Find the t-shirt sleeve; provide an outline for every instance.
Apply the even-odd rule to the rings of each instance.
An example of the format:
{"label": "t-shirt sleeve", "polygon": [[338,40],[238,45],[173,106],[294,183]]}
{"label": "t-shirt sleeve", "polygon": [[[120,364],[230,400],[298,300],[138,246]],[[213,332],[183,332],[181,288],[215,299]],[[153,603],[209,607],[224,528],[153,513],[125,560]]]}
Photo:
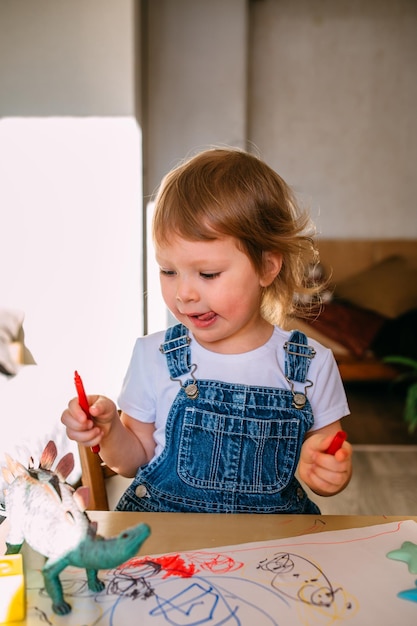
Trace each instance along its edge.
{"label": "t-shirt sleeve", "polygon": [[136,339],[136,341],[128,368],[124,378],[121,391],[118,398],[118,404],[121,410],[128,415],[133,418],[143,422],[150,423],[155,422],[155,392],[151,374],[153,370],[150,360],[154,351],[148,350],[148,343],[142,338]]}
{"label": "t-shirt sleeve", "polygon": [[334,422],[348,415],[350,411],[344,387],[333,353],[329,349],[325,349],[319,362],[314,363],[314,358],[311,364],[308,378],[314,381],[313,387],[307,389],[307,395],[309,399],[313,410],[314,418],[314,424],[311,430],[316,430]]}

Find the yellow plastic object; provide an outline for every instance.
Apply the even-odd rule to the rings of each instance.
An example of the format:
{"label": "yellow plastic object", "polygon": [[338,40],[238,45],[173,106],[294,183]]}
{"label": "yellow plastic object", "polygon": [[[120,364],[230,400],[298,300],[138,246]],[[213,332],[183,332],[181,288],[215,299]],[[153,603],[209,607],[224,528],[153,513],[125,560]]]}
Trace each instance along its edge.
{"label": "yellow plastic object", "polygon": [[26,614],[25,591],[24,583],[23,562],[21,553],[13,555],[8,555],[0,556],[0,623],[6,623],[23,620]]}

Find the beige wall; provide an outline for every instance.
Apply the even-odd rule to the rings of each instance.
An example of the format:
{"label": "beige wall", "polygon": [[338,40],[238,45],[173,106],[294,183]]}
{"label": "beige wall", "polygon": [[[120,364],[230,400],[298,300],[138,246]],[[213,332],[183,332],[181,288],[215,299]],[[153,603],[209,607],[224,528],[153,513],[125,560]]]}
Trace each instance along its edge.
{"label": "beige wall", "polygon": [[130,115],[134,114],[134,0],[15,0],[0,0],[0,116],[101,116]]}
{"label": "beige wall", "polygon": [[409,0],[367,0],[363,2],[348,0],[265,0],[253,3],[249,106],[249,136],[262,154],[312,205],[321,232],[326,236],[375,237],[417,237],[417,178],[415,174],[417,158],[417,3]]}
{"label": "beige wall", "polygon": [[410,0],[367,0],[363,2],[348,0],[213,0],[153,0],[149,2],[150,82],[146,95],[149,113],[148,135],[150,189],[169,168],[189,152],[216,142],[253,148],[292,184],[312,210],[321,234],[326,237],[417,237],[417,178],[414,173],[417,156],[417,80],[417,3]]}
{"label": "beige wall", "polygon": [[247,0],[148,0],[148,17],[146,29],[148,39],[146,64],[147,70],[147,84],[143,95],[146,103],[147,121],[144,131],[147,142],[145,187],[149,192],[153,191],[167,171],[192,152],[206,147],[211,144],[224,144],[244,147],[246,139],[247,49]]}

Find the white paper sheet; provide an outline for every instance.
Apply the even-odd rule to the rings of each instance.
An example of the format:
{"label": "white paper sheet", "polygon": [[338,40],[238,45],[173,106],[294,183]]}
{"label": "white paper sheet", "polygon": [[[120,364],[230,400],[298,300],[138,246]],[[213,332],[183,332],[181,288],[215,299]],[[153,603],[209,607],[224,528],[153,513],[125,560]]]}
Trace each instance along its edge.
{"label": "white paper sheet", "polygon": [[136,557],[116,570],[101,571],[100,576],[106,583],[106,590],[94,596],[87,588],[84,570],[68,568],[61,574],[66,599],[72,606],[72,612],[63,618],[53,614],[49,597],[44,593],[41,572],[28,572],[28,607],[27,625],[62,624],[74,626],[127,626],[134,625],[221,626],[292,626],[299,624],[306,626],[327,626],[346,623],[350,626],[373,624],[380,626],[415,626],[417,622],[417,601],[398,597],[402,592],[416,589],[417,574],[410,573],[407,562],[386,557],[388,552],[399,549],[405,541],[417,544],[417,524],[412,520],[354,529],[326,532],[278,540],[207,549],[178,554]]}

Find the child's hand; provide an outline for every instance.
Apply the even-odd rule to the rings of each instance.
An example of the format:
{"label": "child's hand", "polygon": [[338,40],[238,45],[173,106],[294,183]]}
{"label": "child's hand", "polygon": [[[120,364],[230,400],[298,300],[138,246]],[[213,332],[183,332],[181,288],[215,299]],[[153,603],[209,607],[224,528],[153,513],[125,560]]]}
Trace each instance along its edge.
{"label": "child's hand", "polygon": [[340,449],[334,455],[325,453],[334,437],[336,430],[329,434],[324,434],[324,429],[319,432],[313,434],[307,438],[303,444],[301,454],[299,465],[299,476],[309,487],[315,493],[322,496],[327,496],[334,495],[343,490],[350,480],[352,471],[352,448],[350,444],[345,441]]}
{"label": "child's hand", "polygon": [[61,421],[66,428],[66,432],[69,439],[74,440],[82,445],[92,447],[98,444],[109,433],[113,421],[118,418],[117,408],[114,402],[107,397],[95,395],[89,395],[88,400],[90,405],[89,410],[92,420],[87,416],[80,406],[77,398],[74,398],[69,402],[68,407],[63,413],[61,417]]}

